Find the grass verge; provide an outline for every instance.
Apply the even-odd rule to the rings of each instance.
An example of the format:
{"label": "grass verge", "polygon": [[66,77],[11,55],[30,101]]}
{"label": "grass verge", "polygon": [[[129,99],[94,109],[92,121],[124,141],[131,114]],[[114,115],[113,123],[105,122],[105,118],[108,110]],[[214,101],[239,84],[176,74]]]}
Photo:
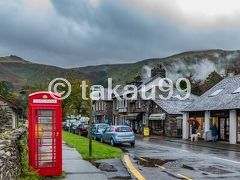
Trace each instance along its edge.
{"label": "grass verge", "polygon": [[95,141],[92,142],[93,148],[92,146],[93,151],[92,153],[92,157],[89,157],[88,152],[89,154],[88,149],[89,139],[84,137],[80,136],[67,132],[63,131],[63,139],[66,143],[68,145],[74,148],[81,154],[84,159],[89,160],[105,159],[116,158],[120,158],[122,154],[122,150],[116,147],[114,147]]}

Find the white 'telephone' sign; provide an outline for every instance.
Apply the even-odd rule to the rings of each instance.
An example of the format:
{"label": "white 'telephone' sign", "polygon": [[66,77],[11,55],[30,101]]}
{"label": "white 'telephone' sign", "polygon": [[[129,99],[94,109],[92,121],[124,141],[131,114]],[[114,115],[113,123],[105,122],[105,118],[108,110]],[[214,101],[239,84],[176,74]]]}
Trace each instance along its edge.
{"label": "white 'telephone' sign", "polygon": [[57,102],[57,100],[55,99],[33,99],[33,103],[40,104],[56,104]]}

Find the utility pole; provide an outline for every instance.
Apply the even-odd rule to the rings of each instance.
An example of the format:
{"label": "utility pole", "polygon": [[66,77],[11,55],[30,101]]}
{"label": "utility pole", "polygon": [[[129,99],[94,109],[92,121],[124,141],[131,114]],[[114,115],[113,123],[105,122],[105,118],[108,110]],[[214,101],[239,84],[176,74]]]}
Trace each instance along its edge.
{"label": "utility pole", "polygon": [[89,137],[88,135],[89,139],[89,157],[92,157],[92,132],[93,118],[92,103],[91,95],[91,91],[90,84],[89,85],[89,93],[90,91],[89,96],[89,100],[90,104],[89,102],[90,106],[89,113],[90,114],[89,125]]}

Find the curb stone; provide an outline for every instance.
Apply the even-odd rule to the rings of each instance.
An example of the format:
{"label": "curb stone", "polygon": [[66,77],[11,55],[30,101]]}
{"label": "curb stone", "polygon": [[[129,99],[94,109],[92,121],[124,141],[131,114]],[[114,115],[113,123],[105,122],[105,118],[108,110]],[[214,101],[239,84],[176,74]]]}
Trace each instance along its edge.
{"label": "curb stone", "polygon": [[124,155],[130,155],[127,153],[123,153],[122,156],[121,160],[125,168],[126,168],[132,179],[137,180],[137,179],[134,175],[130,170],[126,164],[124,159]]}

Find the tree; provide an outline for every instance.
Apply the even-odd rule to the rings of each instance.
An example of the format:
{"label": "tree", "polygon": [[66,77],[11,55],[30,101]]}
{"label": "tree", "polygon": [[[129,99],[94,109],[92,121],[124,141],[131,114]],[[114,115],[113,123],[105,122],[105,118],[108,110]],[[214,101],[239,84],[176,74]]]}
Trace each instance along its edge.
{"label": "tree", "polygon": [[214,71],[212,72],[211,72],[201,86],[201,90],[204,92],[205,92],[211,88],[223,79],[224,78],[215,71]]}
{"label": "tree", "polygon": [[25,111],[23,112],[26,117],[28,102],[28,98],[29,94],[40,91],[44,91],[47,90],[47,84],[34,84],[32,85],[27,85],[22,88],[19,92],[19,96],[18,96],[16,101]]}
{"label": "tree", "polygon": [[0,95],[11,101],[15,102],[16,101],[16,97],[17,97],[15,93],[13,93],[12,88],[12,86],[13,88],[12,83],[5,81],[0,81]]}
{"label": "tree", "polygon": [[8,86],[6,81],[0,81],[0,95],[5,96],[7,96],[8,95],[10,90]]}
{"label": "tree", "polygon": [[[89,107],[91,106],[89,100],[87,100],[83,99],[82,94],[82,90],[83,90],[81,86],[82,85],[82,81],[81,80],[70,77],[68,79],[71,84],[71,93],[69,97],[63,100],[62,104],[63,108],[63,116],[72,115],[77,115],[88,116],[88,117],[90,116],[89,111]],[[90,84],[88,80],[87,83],[88,87],[86,89],[86,97],[90,98]]]}
{"label": "tree", "polygon": [[[197,95],[201,95],[202,93],[200,86],[201,84],[201,80],[198,80],[194,79],[194,77],[192,73],[190,73],[187,77],[186,75],[186,79],[188,79],[191,85],[191,93]],[[187,85],[185,81],[181,81],[180,84],[181,89],[186,89]]]}

